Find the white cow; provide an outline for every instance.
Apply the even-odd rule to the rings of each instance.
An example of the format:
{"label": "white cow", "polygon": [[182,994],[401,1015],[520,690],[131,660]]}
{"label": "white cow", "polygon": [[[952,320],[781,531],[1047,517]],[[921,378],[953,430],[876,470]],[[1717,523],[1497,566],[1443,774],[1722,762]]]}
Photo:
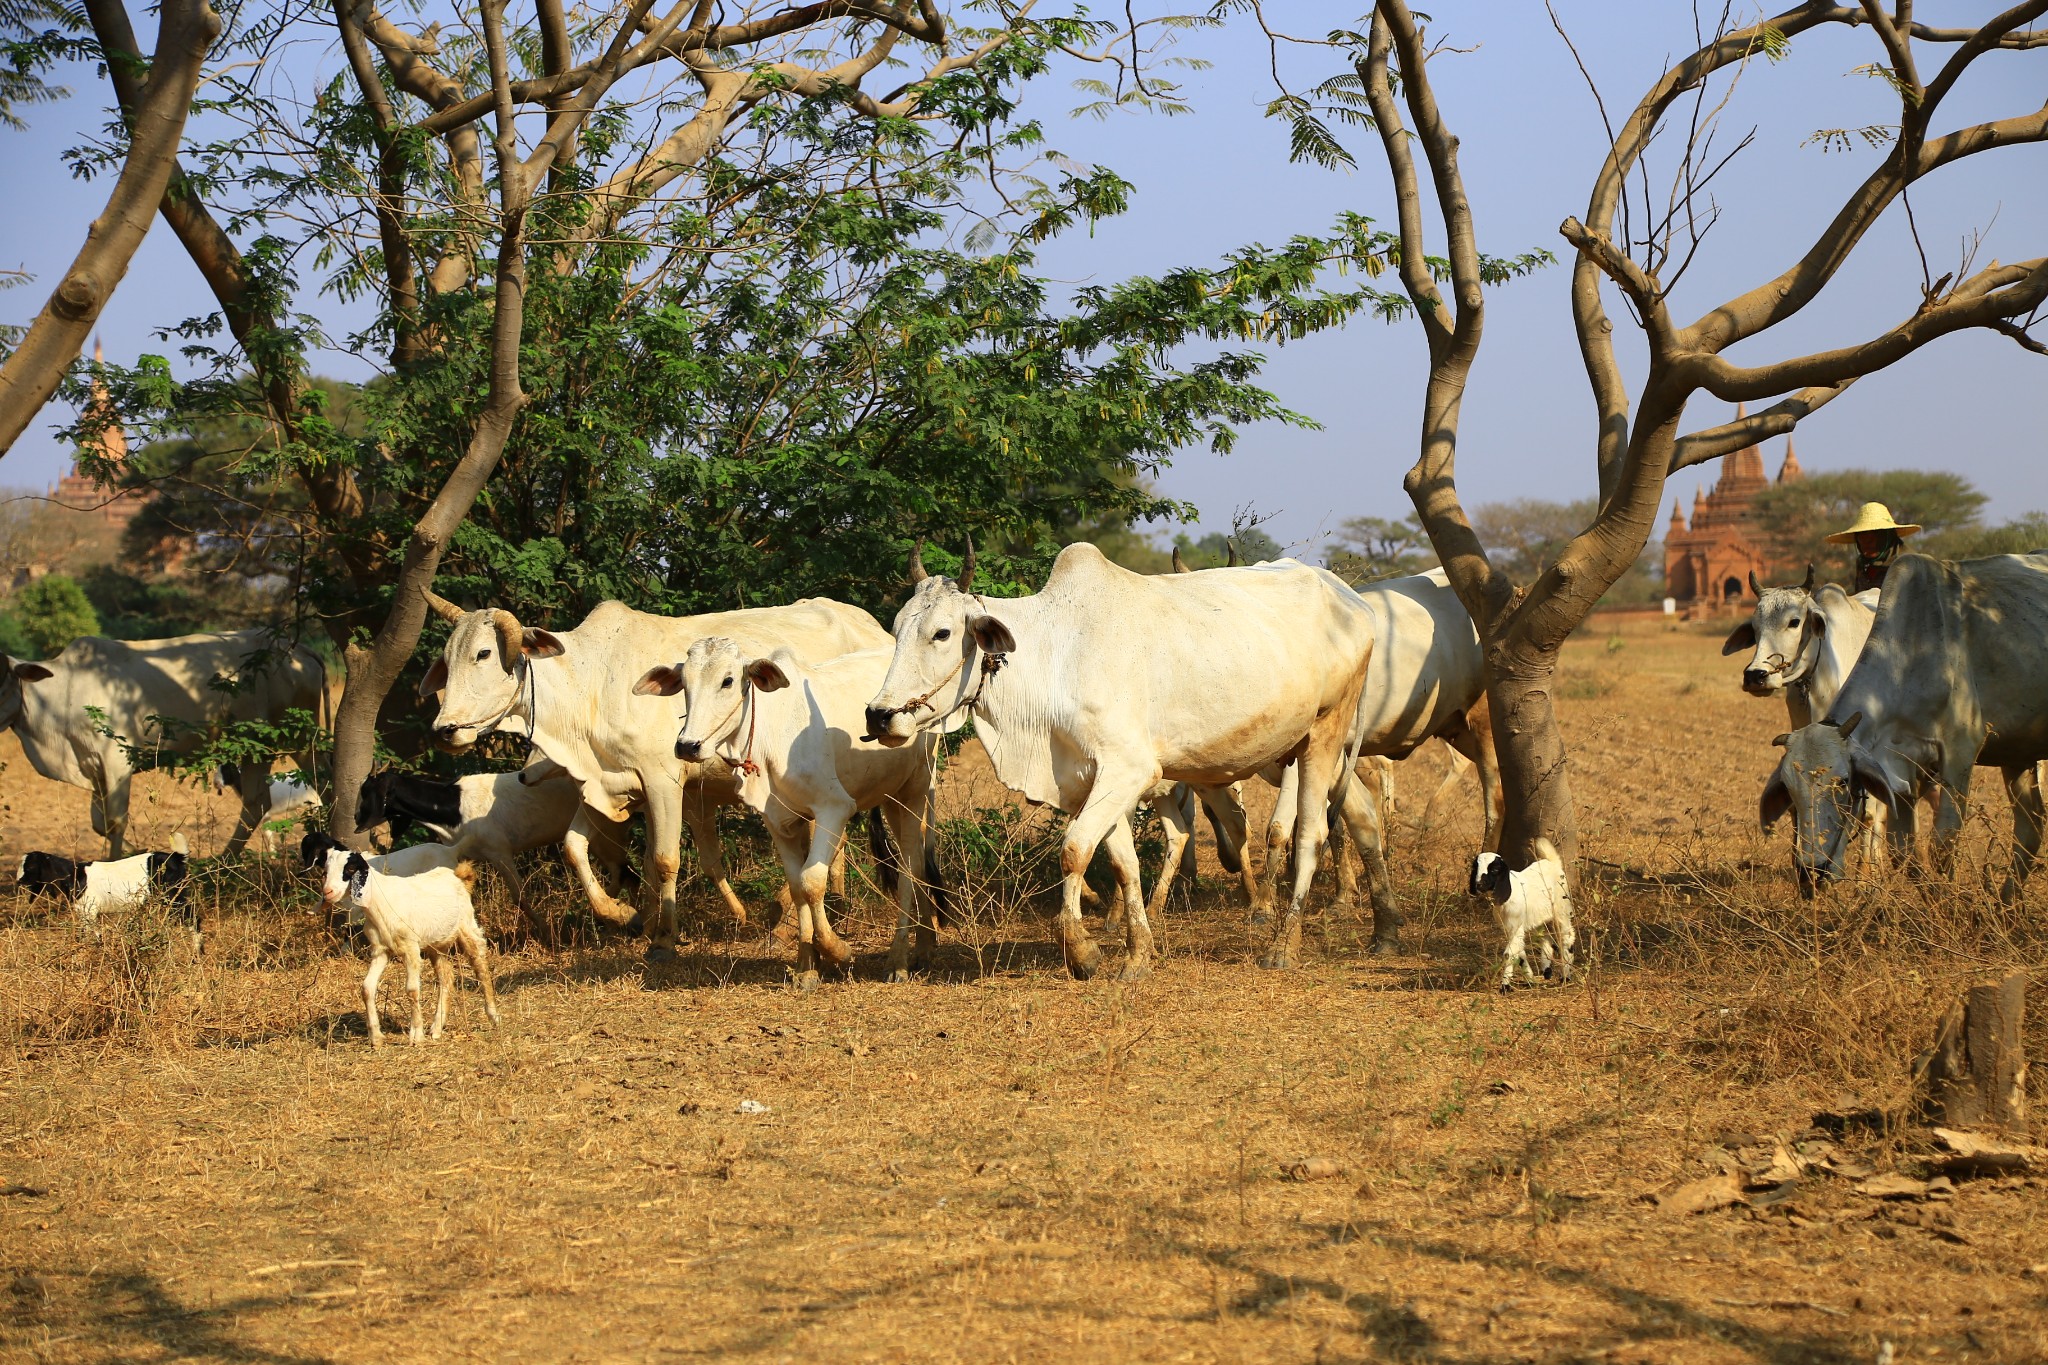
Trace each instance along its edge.
{"label": "white cow", "polygon": [[[32,766],[44,777],[91,791],[93,829],[107,839],[111,858],[123,854],[134,768],[121,740],[139,749],[157,746],[174,753],[205,738],[197,732],[234,720],[282,720],[287,709],[300,708],[325,720],[325,670],[317,655],[264,629],[127,642],[92,635],[75,640],[54,659],[35,663],[0,656],[0,727],[13,727]],[[238,767],[242,809],[225,853],[238,855],[270,805],[269,764],[249,763]],[[168,735],[152,719],[160,716],[176,724]],[[104,713],[104,726],[93,719],[91,708]]]}
{"label": "white cow", "polygon": [[1742,689],[1754,696],[1783,695],[1792,727],[1803,728],[1828,710],[1864,647],[1880,600],[1877,588],[1852,596],[1833,583],[1815,588],[1815,572],[1810,565],[1804,583],[1796,587],[1763,587],[1752,572],[1750,582],[1757,601],[1750,620],[1737,627],[1724,641],[1722,655],[1753,651],[1742,675]]}
{"label": "white cow", "polygon": [[1296,833],[1300,855],[1292,902],[1263,962],[1283,968],[1297,961],[1302,910],[1323,836],[1325,801],[1352,761],[1345,748],[1373,647],[1372,623],[1348,589],[1330,573],[1287,560],[1241,569],[1145,577],[1117,566],[1084,541],[1063,549],[1043,590],[1030,597],[990,601],[973,592],[971,557],[958,580],[924,576],[896,618],[896,656],[868,711],[868,734],[897,746],[928,729],[956,729],[970,712],[999,779],[1028,798],[1072,813],[1062,849],[1063,899],[1057,930],[1066,965],[1077,978],[1092,976],[1101,958],[1080,917],[1082,878],[1097,844],[1106,843],[1126,909],[1127,980],[1149,971],[1152,943],[1128,816],[1161,778],[1211,785],[1230,784],[1283,757],[1302,764],[1305,818]]}
{"label": "white cow", "polygon": [[[1374,582],[1354,591],[1373,624],[1375,645],[1351,738],[1352,748],[1359,755],[1404,758],[1432,738],[1442,738],[1479,768],[1486,849],[1498,842],[1500,782],[1485,691],[1484,669],[1477,631],[1441,568],[1426,573]],[[1395,949],[1402,920],[1393,903],[1383,852],[1383,815],[1373,797],[1374,782],[1353,780],[1342,789],[1342,816],[1364,859],[1374,916],[1373,953]],[[1292,771],[1266,774],[1282,788],[1268,832],[1266,856],[1253,911],[1255,922],[1271,913],[1277,876],[1288,855],[1287,834],[1296,824],[1297,782]],[[1348,898],[1352,889],[1348,865],[1340,860],[1341,894]]]}
{"label": "white cow", "polygon": [[1934,847],[1937,870],[1950,868],[1974,767],[2000,767],[2012,800],[2016,857],[2002,895],[2018,896],[2040,845],[2044,815],[2036,764],[2048,755],[2048,692],[2040,681],[2048,659],[2048,552],[1952,562],[1906,554],[1888,569],[1881,604],[1861,655],[1829,709],[1815,722],[1779,739],[1787,750],[1762,793],[1759,816],[1766,830],[1789,810],[1795,820],[1795,866],[1803,893],[1840,877],[1853,796],[1868,793],[1886,804],[1896,851],[1911,850],[1917,800],[1936,789],[1948,796],[1937,807]]}
{"label": "white cow", "polygon": [[500,727],[524,735],[582,786],[584,804],[609,821],[624,820],[637,806],[647,813],[647,856],[657,910],[648,922],[650,960],[672,959],[677,935],[676,894],[682,826],[689,823],[701,866],[716,884],[735,920],[744,924],[747,912],[725,877],[714,807],[740,800],[735,776],[722,762],[687,763],[676,757],[673,708],[657,699],[631,695],[630,684],[652,666],[683,657],[696,640],[713,634],[735,638],[756,657],[785,647],[804,660],[820,660],[890,642],[876,620],[858,608],[825,599],[807,599],[788,606],[672,618],[641,613],[616,602],[601,603],[575,629],[558,633],[521,625],[507,610],[462,610],[430,594],[430,606],[454,625],[449,641],[421,684],[421,696],[443,693],[433,730],[439,745],[458,753]]}
{"label": "white cow", "polygon": [[632,688],[636,696],[683,696],[685,709],[674,749],[687,761],[719,758],[737,775],[740,800],[763,817],[797,899],[797,984],[805,992],[817,986],[819,961],[841,972],[851,964],[853,954],[831,928],[825,906],[829,870],[849,824],[859,812],[882,808],[899,854],[896,883],[901,913],[890,956],[891,981],[908,981],[911,966],[910,931],[916,925],[919,959],[926,960],[935,946],[936,910],[920,914],[920,878],[935,859],[931,798],[937,735],[926,732],[912,745],[885,749],[859,741],[865,703],[880,685],[892,658],[890,648],[859,651],[807,667],[786,649],[765,658],[748,657],[733,639],[710,637],[696,641],[682,661],[650,669]]}

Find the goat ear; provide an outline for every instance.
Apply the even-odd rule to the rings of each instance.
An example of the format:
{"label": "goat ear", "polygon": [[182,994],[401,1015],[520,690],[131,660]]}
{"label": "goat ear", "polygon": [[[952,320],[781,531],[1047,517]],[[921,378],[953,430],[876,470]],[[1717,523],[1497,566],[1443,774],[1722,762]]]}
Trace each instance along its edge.
{"label": "goat ear", "polygon": [[559,639],[547,630],[527,626],[523,631],[521,648],[524,655],[533,658],[550,658],[562,655],[566,648]]}
{"label": "goat ear", "polygon": [[429,697],[445,688],[447,682],[448,670],[445,658],[436,658],[423,677],[419,686],[418,695],[422,698]]}
{"label": "goat ear", "polygon": [[1760,828],[1767,832],[1789,811],[1791,803],[1790,792],[1780,773],[1774,772],[1768,781],[1760,799],[1759,808]]}
{"label": "goat ear", "polygon": [[665,665],[651,668],[636,681],[631,690],[635,696],[673,696],[683,689],[683,680],[679,668]]}
{"label": "goat ear", "polygon": [[1757,632],[1753,621],[1745,621],[1734,630],[1725,640],[1721,652],[1724,657],[1742,651],[1753,650],[1757,643]]}
{"label": "goat ear", "polygon": [[966,623],[969,632],[979,647],[990,653],[1010,653],[1016,649],[1016,642],[1010,630],[996,617],[985,615],[971,616]]}
{"label": "goat ear", "polygon": [[13,669],[14,677],[23,682],[31,682],[45,680],[54,676],[51,670],[41,664],[32,662],[23,662],[15,665]]}
{"label": "goat ear", "polygon": [[763,692],[773,692],[790,686],[790,680],[781,667],[771,659],[755,659],[746,664],[744,672],[749,682],[757,689]]}

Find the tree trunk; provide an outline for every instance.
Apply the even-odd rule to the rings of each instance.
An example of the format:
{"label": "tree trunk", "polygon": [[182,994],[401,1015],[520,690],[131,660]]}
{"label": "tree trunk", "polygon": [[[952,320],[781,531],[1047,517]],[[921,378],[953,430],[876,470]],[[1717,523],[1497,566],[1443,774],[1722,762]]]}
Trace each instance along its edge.
{"label": "tree trunk", "polygon": [[[146,235],[174,171],[182,134],[207,54],[221,27],[207,0],[166,0],[161,12],[158,46],[138,101],[123,108],[129,125],[129,143],[122,169],[101,215],[90,226],[85,244],[15,350],[0,367],[0,452],[6,451],[53,396]],[[104,0],[92,0],[87,6],[97,32],[101,28]],[[110,65],[124,60],[117,47],[103,43]]]}
{"label": "tree trunk", "polygon": [[1529,857],[1536,838],[1548,838],[1568,868],[1576,868],[1578,836],[1566,749],[1554,708],[1555,651],[1541,652],[1513,640],[1513,625],[1509,636],[1488,646],[1488,694],[1503,791],[1503,816],[1499,848],[1513,862]]}
{"label": "tree trunk", "polygon": [[1929,1116],[1952,1127],[1980,1126],[2021,1127],[2025,1122],[2027,1065],[2023,1039],[2026,973],[2017,972],[1996,983],[1973,986],[1943,1021],[1933,1050],[1916,1060],[1915,1072]]}

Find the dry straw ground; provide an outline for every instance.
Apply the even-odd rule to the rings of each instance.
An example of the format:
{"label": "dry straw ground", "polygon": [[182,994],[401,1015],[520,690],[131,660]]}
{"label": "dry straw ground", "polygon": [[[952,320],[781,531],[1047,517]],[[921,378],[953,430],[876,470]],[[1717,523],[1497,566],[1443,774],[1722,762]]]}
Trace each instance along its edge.
{"label": "dry straw ground", "polygon": [[[1456,892],[1477,824],[1462,798],[1429,829],[1397,819],[1392,864],[1410,919],[1404,957],[1368,960],[1355,910],[1322,912],[1302,972],[1265,974],[1205,845],[1202,889],[1169,917],[1162,970],[1138,986],[1064,979],[1038,901],[999,902],[991,869],[1035,876],[1033,830],[975,810],[1004,804],[970,748],[946,776],[946,803],[983,921],[949,943],[942,971],[905,988],[859,978],[796,997],[772,947],[704,935],[676,971],[645,975],[634,943],[597,939],[554,950],[514,942],[498,960],[507,1023],[492,1031],[466,984],[441,1044],[369,1051],[355,995],[361,962],[329,939],[282,871],[216,879],[225,914],[200,968],[144,917],[95,944],[22,905],[0,928],[0,1356],[51,1361],[632,1360],[720,1356],[825,1360],[1238,1359],[1871,1363],[1889,1340],[1898,1359],[2048,1360],[2048,1223],[2039,1179],[1972,1180],[1943,1202],[1879,1202],[1854,1191],[1856,1163],[1912,1172],[1926,1150],[1919,1128],[1815,1130],[1816,1111],[1898,1110],[1908,1061],[1962,982],[2042,961],[2041,890],[2001,913],[1982,887],[2001,801],[1988,798],[1953,886],[1863,885],[1810,908],[1791,895],[1786,843],[1757,837],[1752,814],[1782,709],[1742,697],[1708,636],[1647,625],[1573,644],[1561,689],[1592,857],[1580,917],[1598,946],[1575,985],[1491,993],[1492,926]],[[83,796],[32,778],[11,748],[1,787],[4,846],[85,847]],[[1833,1161],[1731,1209],[1683,1215],[1644,1198],[1718,1169]],[[137,822],[145,839],[226,832],[218,803],[152,785]],[[887,941],[881,902],[856,890],[853,939],[868,954]],[[1402,773],[1411,802],[1435,786],[1428,752]]]}

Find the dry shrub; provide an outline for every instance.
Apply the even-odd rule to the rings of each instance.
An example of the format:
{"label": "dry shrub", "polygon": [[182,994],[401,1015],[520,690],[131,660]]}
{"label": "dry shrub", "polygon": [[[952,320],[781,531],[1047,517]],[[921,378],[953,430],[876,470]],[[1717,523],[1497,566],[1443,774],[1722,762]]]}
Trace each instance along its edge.
{"label": "dry shrub", "polygon": [[16,1046],[115,1037],[146,1038],[165,1022],[166,1004],[192,966],[191,939],[181,912],[153,897],[129,912],[101,915],[90,931],[63,915],[50,917],[61,926],[55,934],[28,935],[18,930],[8,932],[5,965],[11,988],[0,994],[0,1035]]}

